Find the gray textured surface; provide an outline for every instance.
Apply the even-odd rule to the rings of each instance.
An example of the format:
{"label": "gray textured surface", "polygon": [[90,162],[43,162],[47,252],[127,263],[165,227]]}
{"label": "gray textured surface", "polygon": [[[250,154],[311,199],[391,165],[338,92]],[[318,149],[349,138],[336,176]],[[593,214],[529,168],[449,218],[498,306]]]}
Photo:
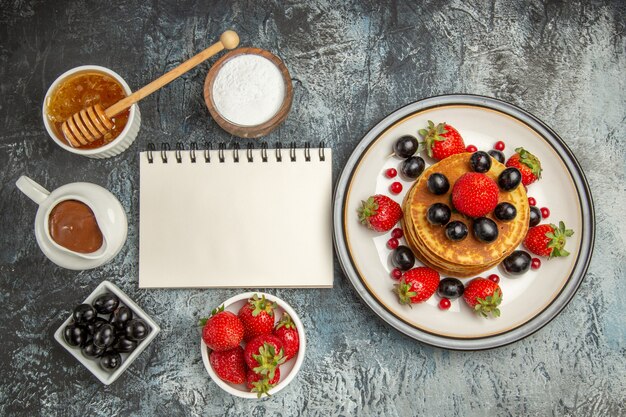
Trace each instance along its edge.
{"label": "gray textured surface", "polygon": [[[200,1],[163,2],[155,0],[107,5],[103,2],[0,1],[0,212],[0,329],[3,352],[0,358],[0,415],[146,416],[151,415],[483,415],[489,412],[505,415],[626,415],[626,300],[625,223],[622,218],[625,203],[626,67],[626,9],[623,2],[493,2],[429,1],[418,4],[370,1],[349,3],[248,1],[216,5]],[[212,42],[218,33],[231,26],[240,32],[243,45],[267,48],[283,58],[295,79],[295,101],[288,121],[267,140],[327,141],[335,149],[335,178],[359,138],[377,121],[401,105],[435,94],[460,92],[490,95],[519,105],[543,119],[561,135],[578,157],[594,193],[598,223],[596,249],[586,280],[569,306],[550,325],[523,341],[496,350],[470,353],[445,351],[417,343],[383,324],[358,298],[336,264],[334,290],[271,290],[302,313],[310,348],[301,372],[292,384],[275,397],[256,403],[230,397],[209,380],[201,361],[194,321],[216,304],[240,291],[236,290],[141,290],[137,289],[138,153],[150,141],[227,141],[231,139],[209,118],[201,93],[206,64],[141,103],[143,126],[135,145],[123,155],[101,162],[68,154],[47,139],[40,115],[41,100],[49,84],[64,70],[89,62],[115,69],[136,89]],[[38,249],[32,230],[36,206],[14,188],[15,179],[25,173],[50,189],[74,181],[91,181],[112,190],[129,214],[129,237],[123,252],[110,264],[91,271],[75,272],[54,267]],[[115,384],[104,388],[51,338],[73,305],[82,300],[103,278],[114,281],[162,325],[163,332]]]}

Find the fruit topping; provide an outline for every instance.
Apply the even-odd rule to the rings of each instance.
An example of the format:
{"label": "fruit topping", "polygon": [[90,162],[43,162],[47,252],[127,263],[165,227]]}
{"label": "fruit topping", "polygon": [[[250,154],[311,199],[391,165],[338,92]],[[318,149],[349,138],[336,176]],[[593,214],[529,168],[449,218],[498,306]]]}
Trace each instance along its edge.
{"label": "fruit topping", "polygon": [[499,141],[494,144],[494,149],[499,151],[503,151],[505,149],[505,145],[503,141]]}
{"label": "fruit topping", "polygon": [[385,176],[388,178],[392,178],[396,177],[397,173],[397,170],[394,168],[390,168],[385,171]]}
{"label": "fruit topping", "polygon": [[477,147],[473,145],[469,144],[471,145],[466,146],[466,152],[471,152],[469,153],[475,152],[477,151]]}
{"label": "fruit topping", "polygon": [[442,195],[448,192],[450,185],[448,179],[443,174],[439,173],[434,173],[429,176],[427,183],[427,187],[430,192],[436,195]]}
{"label": "fruit topping", "polygon": [[103,355],[100,359],[100,367],[106,371],[111,372],[119,368],[122,362],[122,359],[120,354],[116,352],[108,352]]}
{"label": "fruit topping", "polygon": [[507,202],[503,202],[498,204],[494,210],[494,216],[499,220],[505,221],[509,221],[515,218],[517,214],[517,210],[513,204]]}
{"label": "fruit topping", "polygon": [[505,163],[505,156],[503,153],[503,152],[496,150],[490,150],[489,149],[488,154],[497,161],[503,164]]}
{"label": "fruit topping", "polygon": [[243,325],[244,331],[244,340],[248,341],[259,335],[272,333],[274,327],[276,303],[267,300],[264,295],[260,298],[255,293],[241,308],[238,313],[238,317]]}
{"label": "fruit topping", "polygon": [[288,313],[284,312],[274,331],[274,335],[281,340],[285,358],[286,361],[296,356],[296,355],[299,350],[299,335],[295,325]]}
{"label": "fruit topping", "polygon": [[459,279],[453,278],[445,278],[440,281],[437,289],[437,293],[440,297],[450,299],[455,299],[461,297],[463,294],[465,289],[463,283]]}
{"label": "fruit topping", "polygon": [[542,218],[545,219],[549,217],[550,216],[550,212],[548,208],[544,207],[540,209]]}
{"label": "fruit topping", "polygon": [[396,228],[392,230],[391,236],[394,238],[399,239],[403,237],[403,230],[400,228]]}
{"label": "fruit topping", "polygon": [[240,319],[233,313],[228,311],[224,311],[224,306],[218,308],[213,310],[210,318],[200,320],[200,324],[204,326],[202,336],[205,343],[209,349],[216,351],[223,351],[232,349],[239,345],[243,340],[244,332],[244,328]]}
{"label": "fruit topping", "polygon": [[137,346],[137,342],[133,340],[128,339],[126,336],[120,336],[116,341],[113,346],[114,350],[121,353],[129,353],[133,351]]}
{"label": "fruit topping", "polygon": [[535,156],[521,147],[515,149],[515,154],[510,157],[506,164],[507,167],[515,167],[521,172],[522,182],[526,187],[541,177],[542,168],[539,159]]}
{"label": "fruit topping", "polygon": [[497,284],[500,282],[500,277],[496,274],[491,274],[486,278],[493,282]]}
{"label": "fruit topping", "polygon": [[390,186],[390,192],[394,194],[398,194],[401,192],[403,188],[401,183],[399,182],[393,182]]}
{"label": "fruit topping", "polygon": [[128,307],[124,306],[119,306],[112,314],[109,323],[114,326],[116,330],[123,330],[127,322],[133,318],[133,313]]}
{"label": "fruit topping", "polygon": [[487,317],[491,315],[494,317],[499,317],[500,313],[498,306],[500,305],[502,298],[502,293],[498,284],[490,280],[478,277],[470,281],[465,289],[463,297],[468,306],[474,310],[475,312],[483,317]]}
{"label": "fruit topping", "polygon": [[481,217],[474,220],[472,227],[474,236],[480,241],[486,243],[490,243],[496,240],[499,233],[497,224],[492,220],[485,217]]}
{"label": "fruit topping", "polygon": [[129,339],[136,341],[140,341],[146,338],[150,331],[150,330],[146,322],[141,319],[132,319],[125,324],[124,331],[125,336]]}
{"label": "fruit topping", "polygon": [[398,239],[394,238],[390,238],[387,242],[387,247],[392,250],[397,248],[399,246],[399,242]]}
{"label": "fruit topping", "polygon": [[281,339],[271,334],[264,334],[258,336],[246,344],[244,351],[244,359],[249,369],[261,375],[268,376],[269,380],[273,379],[276,371],[281,364],[285,362],[284,352]]}
{"label": "fruit topping", "polygon": [[484,173],[489,171],[492,165],[491,158],[486,152],[482,151],[476,151],[471,155],[470,160],[470,165],[473,171],[480,173]]}
{"label": "fruit topping", "polygon": [[442,310],[447,310],[451,307],[451,303],[449,299],[445,298],[442,298],[439,303],[439,308]]}
{"label": "fruit topping", "polygon": [[211,351],[209,355],[209,361],[212,368],[220,379],[235,384],[241,384],[246,382],[246,364],[244,360],[244,351],[239,345],[233,348],[225,351]]}
{"label": "fruit topping", "polygon": [[558,226],[551,224],[545,224],[536,226],[529,229],[523,244],[531,253],[541,256],[546,256],[550,258],[568,256],[569,252],[564,249],[567,238],[572,236],[574,232],[570,229],[566,229],[564,222],[560,221]]}
{"label": "fruit topping", "polygon": [[82,346],[86,344],[88,340],[89,336],[85,329],[81,326],[75,323],[67,325],[64,329],[64,338],[67,343],[71,346]]}
{"label": "fruit topping", "polygon": [[380,232],[384,232],[393,228],[402,217],[402,210],[399,204],[388,197],[383,195],[375,195],[370,197],[366,201],[362,201],[362,206],[358,209],[359,221],[371,229]]}
{"label": "fruit topping", "polygon": [[84,325],[84,326],[88,333],[89,334],[93,336],[98,328],[104,324],[108,323],[109,322],[105,319],[101,317],[97,317],[92,321],[85,324]]}
{"label": "fruit topping", "polygon": [[433,122],[429,120],[427,129],[420,129],[419,134],[423,137],[428,156],[440,160],[452,155],[465,152],[465,144],[459,132],[453,127],[445,123],[440,123],[435,126]]}
{"label": "fruit topping", "polygon": [[460,177],[454,185],[452,192],[452,202],[455,208],[461,213],[471,217],[481,217],[491,212],[498,203],[498,187],[492,179],[481,173],[467,172]]}
{"label": "fruit topping", "polygon": [[81,324],[85,324],[91,322],[95,320],[97,316],[95,309],[89,304],[80,304],[74,308],[73,313],[73,318],[76,323]]}
{"label": "fruit topping", "polygon": [[528,204],[531,206],[536,206],[536,199],[533,197],[528,197]]}
{"label": "fruit topping", "polygon": [[446,205],[442,203],[433,203],[429,208],[427,212],[427,219],[430,224],[435,225],[443,225],[447,224],[450,220],[451,214],[451,209]]}
{"label": "fruit topping", "polygon": [[100,314],[110,314],[118,307],[119,303],[119,298],[115,295],[111,293],[104,293],[96,298],[93,303],[94,309]]}
{"label": "fruit topping", "polygon": [[107,348],[113,345],[116,339],[116,334],[114,326],[110,324],[103,324],[94,334],[93,338],[93,342],[96,347],[103,348]]}
{"label": "fruit topping", "polygon": [[82,355],[88,358],[96,358],[101,356],[105,353],[106,349],[107,348],[104,348],[98,347],[91,342],[84,345],[85,346],[81,349]]}
{"label": "fruit topping", "polygon": [[260,398],[264,394],[269,396],[269,391],[279,382],[280,378],[280,370],[281,369],[277,368],[274,375],[274,378],[270,380],[267,376],[263,376],[256,373],[254,371],[248,370],[246,380],[246,385],[248,389],[252,392],[257,393],[257,398]]}
{"label": "fruit topping", "polygon": [[403,176],[409,179],[413,180],[418,178],[422,173],[424,171],[425,165],[423,158],[416,156],[411,156],[401,163],[400,170]]}
{"label": "fruit topping", "polygon": [[506,272],[512,275],[519,275],[524,273],[528,271],[530,267],[531,261],[531,256],[526,252],[522,250],[516,250],[507,257],[502,261],[502,265]]}
{"label": "fruit topping", "polygon": [[538,258],[532,258],[531,261],[531,268],[534,270],[536,270],[540,268],[541,266],[541,260]]}
{"label": "fruit topping", "polygon": [[511,191],[517,188],[522,180],[522,176],[517,168],[509,167],[502,171],[498,177],[498,184],[500,188],[504,191]]}
{"label": "fruit topping", "polygon": [[398,268],[394,268],[391,272],[391,277],[396,280],[399,280],[402,276],[403,272],[402,270]]}
{"label": "fruit topping", "polygon": [[400,138],[394,143],[393,148],[394,152],[397,157],[404,158],[409,158],[417,152],[419,145],[418,140],[414,137],[409,135],[405,135]]}
{"label": "fruit topping", "polygon": [[529,225],[531,227],[537,226],[540,223],[541,219],[541,213],[540,209],[535,206],[530,206],[530,210]]}
{"label": "fruit topping", "polygon": [[401,304],[408,304],[408,305],[425,301],[431,297],[437,290],[439,283],[439,273],[433,269],[426,267],[418,267],[405,272],[400,282],[395,285],[395,291]]}
{"label": "fruit topping", "polygon": [[446,237],[450,240],[455,241],[461,241],[467,237],[468,233],[468,228],[463,222],[459,221],[452,221],[446,225],[445,232]]}
{"label": "fruit topping", "polygon": [[415,263],[415,257],[411,249],[406,246],[401,245],[392,252],[391,260],[393,265],[403,271],[407,271],[413,267]]}

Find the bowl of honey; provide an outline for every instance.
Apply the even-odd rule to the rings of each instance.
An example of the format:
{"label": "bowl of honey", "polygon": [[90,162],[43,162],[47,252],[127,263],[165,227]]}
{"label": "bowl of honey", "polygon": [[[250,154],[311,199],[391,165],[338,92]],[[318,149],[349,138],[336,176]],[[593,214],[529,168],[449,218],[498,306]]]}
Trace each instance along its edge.
{"label": "bowl of honey", "polygon": [[141,120],[139,109],[137,103],[113,118],[114,128],[101,138],[84,146],[75,147],[66,139],[61,130],[61,126],[68,118],[87,107],[99,104],[105,109],[132,93],[130,87],[116,72],[104,67],[92,65],[86,65],[74,68],[64,73],[55,80],[46,93],[42,110],[44,124],[49,135],[57,145],[70,152],[88,157],[101,159],[111,157],[119,154],[128,148],[134,141],[139,131]]}

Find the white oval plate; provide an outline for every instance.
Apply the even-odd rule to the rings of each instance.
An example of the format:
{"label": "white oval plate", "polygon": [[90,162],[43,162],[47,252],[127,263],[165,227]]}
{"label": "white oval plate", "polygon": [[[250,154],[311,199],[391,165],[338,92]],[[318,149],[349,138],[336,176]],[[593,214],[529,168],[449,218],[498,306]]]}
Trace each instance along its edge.
{"label": "white oval plate", "polygon": [[[514,106],[492,98],[467,95],[448,95],[421,100],[398,110],[383,120],[366,134],[349,159],[337,185],[334,203],[334,233],[336,249],[344,271],[364,301],[384,320],[403,333],[426,343],[451,349],[470,350],[491,348],[514,342],[536,331],[556,316],[572,297],[584,277],[592,252],[595,230],[594,211],[589,188],[580,166],[567,146],[550,128],[530,114]],[[399,168],[401,160],[392,155],[392,144],[405,133],[418,137],[417,131],[426,126],[428,120],[448,123],[457,128],[467,145],[472,144],[487,152],[499,139],[505,142],[507,159],[521,146],[538,156],[543,166],[543,178],[528,187],[528,195],[536,198],[538,207],[548,207],[552,214],[541,223],[558,223],[561,219],[574,233],[565,246],[571,254],[567,258],[543,259],[541,268],[518,277],[507,276],[500,267],[482,274],[498,273],[503,294],[500,318],[484,319],[475,315],[462,300],[454,300],[449,311],[438,310],[439,297],[434,296],[426,302],[408,307],[399,304],[393,290],[394,280],[390,277],[389,250],[385,247],[391,233],[375,233],[358,223],[357,210],[361,201],[374,194],[385,194],[400,203],[412,183],[395,177],[392,181],[382,174],[389,167]],[[403,192],[395,197],[389,191],[390,183],[398,180],[403,183]],[[435,161],[425,157],[428,166]],[[420,145],[420,155],[426,155]]]}

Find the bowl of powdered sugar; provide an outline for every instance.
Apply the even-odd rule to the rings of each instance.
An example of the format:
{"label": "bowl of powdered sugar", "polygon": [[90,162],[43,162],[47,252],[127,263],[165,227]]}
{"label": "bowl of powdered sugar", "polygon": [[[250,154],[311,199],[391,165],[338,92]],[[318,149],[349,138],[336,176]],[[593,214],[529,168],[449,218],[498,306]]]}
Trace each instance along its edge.
{"label": "bowl of powdered sugar", "polygon": [[205,81],[204,90],[205,101],[211,115],[218,125],[231,134],[245,138],[255,138],[267,135],[285,120],[291,107],[293,91],[290,75],[284,63],[272,53],[258,48],[240,48],[227,53],[212,66]]}

